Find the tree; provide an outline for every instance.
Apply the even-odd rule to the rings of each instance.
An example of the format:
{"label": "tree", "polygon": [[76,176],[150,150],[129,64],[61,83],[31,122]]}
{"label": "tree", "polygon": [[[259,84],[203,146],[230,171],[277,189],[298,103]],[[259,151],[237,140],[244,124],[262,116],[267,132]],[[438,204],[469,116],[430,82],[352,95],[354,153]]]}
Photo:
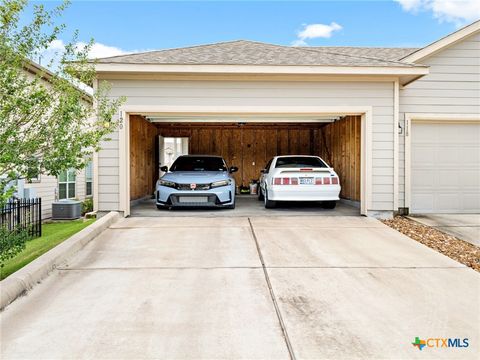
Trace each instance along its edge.
{"label": "tree", "polygon": [[88,53],[94,41],[83,47],[78,46],[78,32],[58,55],[59,61],[49,63],[55,67],[50,71],[42,71],[33,75],[27,71],[32,67],[31,59],[37,59],[65,29],[65,24],[55,25],[61,15],[68,5],[67,1],[51,10],[47,10],[43,5],[34,5],[31,20],[25,25],[21,24],[28,5],[28,0],[3,0],[0,4],[0,198],[0,208],[13,193],[6,187],[12,180],[20,178],[29,179],[39,173],[57,176],[61,172],[70,168],[79,169],[84,167],[94,152],[99,150],[99,145],[120,123],[113,118],[124,99],[110,100],[107,95],[109,89],[106,83],[101,83],[90,97],[79,87],[83,84],[91,85],[95,79],[95,63],[88,59]]}

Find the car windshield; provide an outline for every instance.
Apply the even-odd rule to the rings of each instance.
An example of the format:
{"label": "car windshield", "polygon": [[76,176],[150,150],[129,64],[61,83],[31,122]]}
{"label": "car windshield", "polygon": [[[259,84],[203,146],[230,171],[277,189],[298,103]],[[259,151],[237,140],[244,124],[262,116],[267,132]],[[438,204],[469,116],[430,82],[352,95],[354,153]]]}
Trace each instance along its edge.
{"label": "car windshield", "polygon": [[278,168],[302,168],[306,167],[319,168],[326,168],[327,166],[320,158],[316,157],[295,157],[282,157],[277,159],[275,167]]}
{"label": "car windshield", "polygon": [[222,158],[218,157],[205,157],[183,156],[185,157],[180,157],[175,161],[171,167],[170,171],[228,171]]}

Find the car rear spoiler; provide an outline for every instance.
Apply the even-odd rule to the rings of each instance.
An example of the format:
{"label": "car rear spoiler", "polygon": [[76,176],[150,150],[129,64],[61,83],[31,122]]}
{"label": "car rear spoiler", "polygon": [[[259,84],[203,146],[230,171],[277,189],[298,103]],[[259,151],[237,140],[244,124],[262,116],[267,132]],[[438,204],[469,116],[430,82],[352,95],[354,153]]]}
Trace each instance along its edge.
{"label": "car rear spoiler", "polygon": [[330,172],[334,169],[330,168],[282,168],[280,172],[281,174],[296,173],[304,173],[309,174],[307,173],[319,174],[332,173]]}

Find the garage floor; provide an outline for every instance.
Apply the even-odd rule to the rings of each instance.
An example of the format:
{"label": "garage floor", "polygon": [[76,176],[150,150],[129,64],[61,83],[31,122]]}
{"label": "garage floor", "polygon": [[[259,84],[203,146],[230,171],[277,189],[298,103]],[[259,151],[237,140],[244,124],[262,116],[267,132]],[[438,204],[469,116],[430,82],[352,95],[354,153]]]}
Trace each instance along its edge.
{"label": "garage floor", "polygon": [[[389,228],[375,219],[357,216],[287,216],[263,217],[208,217],[137,217],[122,219],[93,240],[66,265],[56,270],[44,281],[0,313],[2,359],[250,359],[476,359],[479,351],[479,312],[480,274]],[[423,339],[434,337],[468,338],[470,346],[466,348],[426,348],[421,351],[412,345],[416,337]]]}
{"label": "garage floor", "polygon": [[334,210],[323,209],[318,203],[310,203],[306,202],[300,203],[284,203],[273,209],[265,209],[263,202],[257,200],[257,196],[249,195],[242,195],[236,197],[236,207],[234,210],[228,209],[186,209],[158,210],[153,199],[143,201],[131,207],[131,216],[154,217],[179,217],[191,216],[214,217],[242,217],[265,216],[276,216],[319,215],[342,216],[358,216],[360,212],[358,208],[339,202]]}

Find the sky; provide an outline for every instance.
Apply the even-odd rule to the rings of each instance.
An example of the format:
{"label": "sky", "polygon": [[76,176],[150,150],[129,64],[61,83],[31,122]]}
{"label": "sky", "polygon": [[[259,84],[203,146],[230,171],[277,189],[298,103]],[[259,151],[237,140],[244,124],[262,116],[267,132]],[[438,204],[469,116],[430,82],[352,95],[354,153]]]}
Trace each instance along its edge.
{"label": "sky", "polygon": [[[97,44],[92,49],[91,57],[103,57],[126,53],[242,39],[259,41],[290,46],[369,46],[422,47],[480,18],[480,0],[395,0],[373,1],[148,1],[73,1],[61,19],[68,28],[52,46],[53,50],[61,48],[65,42],[69,41],[74,30],[78,28],[80,41],[86,42],[92,37]],[[59,3],[53,1],[33,2],[43,3],[49,8]]]}

